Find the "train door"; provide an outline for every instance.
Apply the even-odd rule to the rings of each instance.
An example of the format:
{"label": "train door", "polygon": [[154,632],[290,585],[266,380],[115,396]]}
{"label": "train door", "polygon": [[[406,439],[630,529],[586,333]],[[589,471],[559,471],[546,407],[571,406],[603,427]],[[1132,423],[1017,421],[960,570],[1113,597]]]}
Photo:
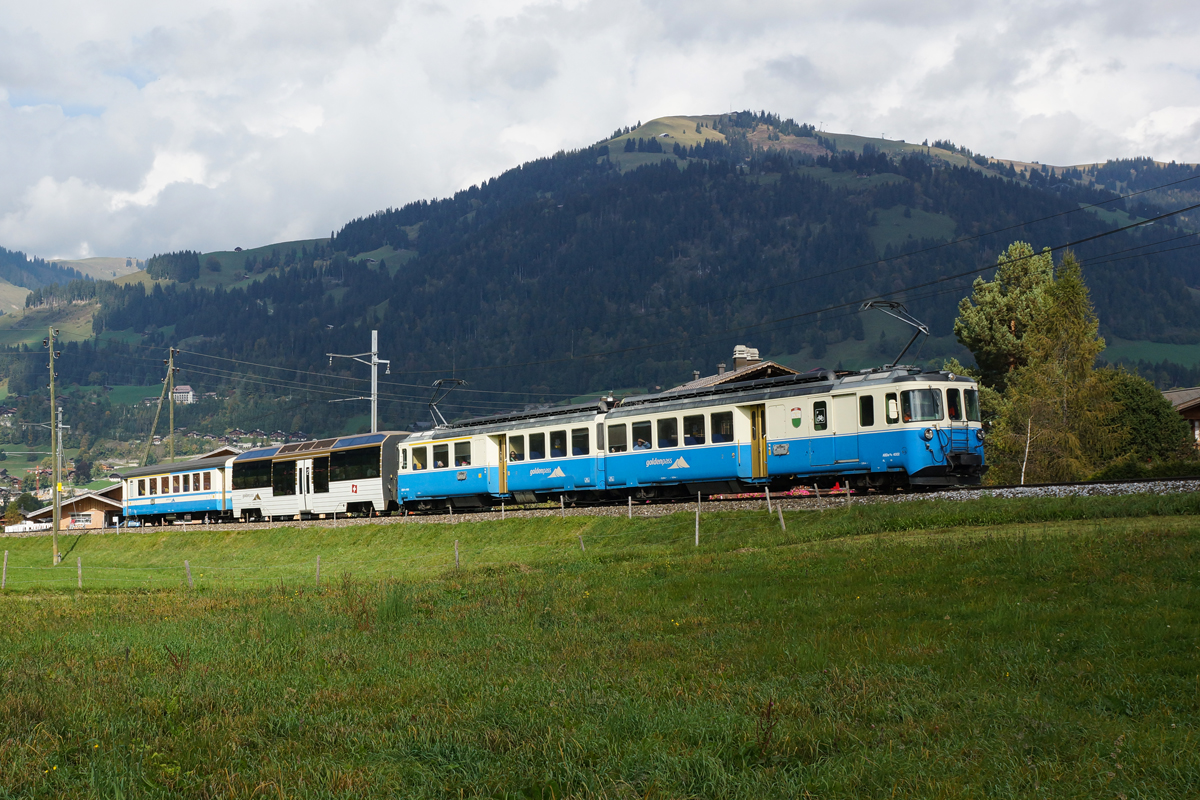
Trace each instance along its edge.
{"label": "train door", "polygon": [[305,514],[312,510],[312,497],[313,492],[312,479],[312,473],[313,459],[301,459],[296,462],[296,468],[295,472],[297,509]]}
{"label": "train door", "polygon": [[852,394],[845,394],[832,397],[833,404],[834,462],[850,462],[859,460],[858,445],[858,423],[857,416],[858,412],[856,395]]}
{"label": "train door", "polygon": [[749,408],[751,420],[751,449],[752,477],[757,478],[767,478],[767,450],[765,405],[759,404]]}
{"label": "train door", "polygon": [[508,473],[508,449],[507,436],[502,434],[494,437],[499,447],[497,494],[504,495],[508,493],[507,483]]}

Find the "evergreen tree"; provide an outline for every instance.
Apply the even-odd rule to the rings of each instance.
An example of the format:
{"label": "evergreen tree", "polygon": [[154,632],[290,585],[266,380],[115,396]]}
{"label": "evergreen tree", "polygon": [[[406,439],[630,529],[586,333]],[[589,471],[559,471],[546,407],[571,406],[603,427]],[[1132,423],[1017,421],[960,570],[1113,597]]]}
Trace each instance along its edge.
{"label": "evergreen tree", "polygon": [[1053,262],[1049,252],[1035,254],[1031,246],[1023,242],[1014,242],[999,256],[997,273],[992,281],[976,278],[971,297],[963,299],[959,305],[959,316],[954,325],[955,337],[974,355],[983,383],[1002,391],[1010,374],[1028,362],[1027,333],[1044,312],[1046,289],[1053,283]]}

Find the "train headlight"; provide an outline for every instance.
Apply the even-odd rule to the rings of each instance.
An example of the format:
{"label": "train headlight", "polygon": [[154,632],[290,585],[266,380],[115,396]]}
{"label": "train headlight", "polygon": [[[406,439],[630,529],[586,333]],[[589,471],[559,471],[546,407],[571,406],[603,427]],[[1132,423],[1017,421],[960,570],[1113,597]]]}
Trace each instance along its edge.
{"label": "train headlight", "polygon": [[984,433],[982,428],[978,428],[980,429],[976,429],[976,437],[978,441],[982,442],[984,439]]}
{"label": "train headlight", "polygon": [[933,432],[932,428],[926,428],[923,432],[923,438],[927,441],[931,441],[933,437]]}

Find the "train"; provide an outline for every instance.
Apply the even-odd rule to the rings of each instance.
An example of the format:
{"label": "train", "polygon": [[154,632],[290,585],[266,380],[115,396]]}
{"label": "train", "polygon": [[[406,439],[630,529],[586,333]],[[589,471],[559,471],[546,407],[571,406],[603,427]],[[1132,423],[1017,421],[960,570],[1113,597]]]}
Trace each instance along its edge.
{"label": "train", "polygon": [[980,484],[987,468],[977,382],[949,371],[890,366],[851,372],[824,370],[712,385],[687,385],[662,392],[462,420],[415,432],[393,431],[333,438],[254,449],[238,455],[137,468],[115,473],[124,482],[124,518],[151,524],[178,521],[261,521],[481,510],[507,504],[559,501],[565,505],[690,498],[806,486],[826,489],[836,484],[860,492],[918,491]]}

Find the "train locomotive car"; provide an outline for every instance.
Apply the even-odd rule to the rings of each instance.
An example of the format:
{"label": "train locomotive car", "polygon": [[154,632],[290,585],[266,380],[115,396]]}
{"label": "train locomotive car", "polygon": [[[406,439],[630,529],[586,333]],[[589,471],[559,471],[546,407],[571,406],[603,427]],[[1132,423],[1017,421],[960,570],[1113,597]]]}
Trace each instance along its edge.
{"label": "train locomotive car", "polygon": [[398,444],[408,433],[382,432],[281,445],[248,451],[230,459],[232,495],[231,515],[244,521],[301,519],[347,515],[371,516],[399,510],[396,489]]}
{"label": "train locomotive car", "polygon": [[121,470],[113,474],[123,481],[123,515],[126,521],[144,524],[161,524],[165,522],[198,520],[213,522],[229,517],[231,505],[227,466],[230,459],[226,456]]}
{"label": "train locomotive car", "polygon": [[411,511],[485,507],[505,501],[526,503],[562,497],[565,502],[597,502],[629,496],[641,499],[737,492],[767,486],[774,488],[841,482],[860,490],[924,489],[979,484],[986,469],[976,383],[944,371],[926,372],[910,367],[892,367],[851,373],[817,372],[627,398],[610,406],[607,402],[463,421],[417,434],[400,443],[397,499]]}

